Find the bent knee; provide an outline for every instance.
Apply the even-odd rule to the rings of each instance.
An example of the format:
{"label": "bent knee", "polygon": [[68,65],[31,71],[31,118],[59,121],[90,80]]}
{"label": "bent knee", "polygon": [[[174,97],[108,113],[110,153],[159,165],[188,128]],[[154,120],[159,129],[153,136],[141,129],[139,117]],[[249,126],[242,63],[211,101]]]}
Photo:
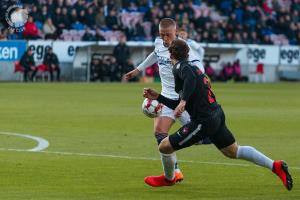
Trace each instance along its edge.
{"label": "bent knee", "polygon": [[228,152],[223,152],[223,154],[227,157],[232,159],[236,159],[236,152],[232,151],[226,151]]}
{"label": "bent knee", "polygon": [[227,157],[230,158],[235,159],[237,158],[237,154],[238,146],[235,142],[235,144],[233,144],[223,149],[221,149],[222,153]]}
{"label": "bent knee", "polygon": [[173,153],[174,151],[174,150],[169,141],[169,140],[168,136],[167,138],[163,139],[159,145],[159,148],[158,146],[160,153],[169,154]]}
{"label": "bent knee", "polygon": [[170,127],[167,126],[157,125],[155,126],[154,127],[154,132],[157,133],[167,133],[169,131]]}

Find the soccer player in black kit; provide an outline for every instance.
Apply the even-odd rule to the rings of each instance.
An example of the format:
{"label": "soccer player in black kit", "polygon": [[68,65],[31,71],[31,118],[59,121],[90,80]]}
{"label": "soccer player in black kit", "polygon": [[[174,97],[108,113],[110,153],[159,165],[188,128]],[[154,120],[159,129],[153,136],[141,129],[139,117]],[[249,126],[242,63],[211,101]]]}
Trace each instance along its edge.
{"label": "soccer player in black kit", "polygon": [[164,157],[163,161],[164,174],[160,176],[149,176],[144,179],[145,183],[153,187],[170,186],[176,184],[174,173],[174,163],[175,159],[173,155],[175,151],[188,147],[194,144],[205,137],[209,137],[215,146],[227,157],[246,160],[271,170],[281,179],[284,185],[288,190],[292,189],[293,183],[291,175],[289,174],[286,162],[282,160],[272,160],[251,146],[241,146],[237,144],[234,137],[225,124],[225,116],[221,107],[217,102],[214,93],[212,92],[210,82],[207,76],[201,72],[198,68],[192,65],[187,61],[189,48],[183,40],[178,39],[172,42],[169,48],[170,56],[173,66],[173,72],[175,79],[175,90],[180,96],[179,100],[172,100],[165,97],[153,90],[148,88],[144,88],[144,97],[151,99],[156,100],[173,109],[177,117],[186,110],[190,114],[191,122],[183,126],[175,133],[163,139],[159,146],[159,150]]}

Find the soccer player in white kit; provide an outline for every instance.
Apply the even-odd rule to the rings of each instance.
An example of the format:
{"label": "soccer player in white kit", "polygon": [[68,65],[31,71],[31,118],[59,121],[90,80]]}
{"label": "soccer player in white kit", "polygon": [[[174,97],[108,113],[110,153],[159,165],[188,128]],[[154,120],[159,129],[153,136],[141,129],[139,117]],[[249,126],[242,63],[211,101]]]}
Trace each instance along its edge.
{"label": "soccer player in white kit", "polygon": [[[124,78],[128,80],[136,76],[147,67],[152,65],[157,62],[159,67],[159,72],[161,79],[162,89],[161,94],[171,99],[175,100],[179,99],[179,95],[175,91],[175,86],[174,77],[172,71],[173,67],[170,58],[170,54],[168,50],[168,46],[176,39],[176,24],[174,20],[170,18],[163,18],[160,22],[159,26],[159,30],[160,38],[156,38],[155,42],[155,48],[153,52],[135,69],[125,74]],[[159,145],[164,138],[166,138],[171,127],[174,123],[176,119],[174,112],[175,111],[163,105],[162,111],[160,116],[154,119],[154,128],[155,136]],[[201,61],[203,60],[199,60],[199,52],[194,52],[192,46],[189,55],[189,60],[191,64],[196,65],[204,73],[204,68]],[[179,182],[183,180],[183,175],[177,165],[177,162],[175,162],[175,174],[176,182]],[[185,112],[178,118],[183,125],[188,123],[190,120],[189,114]],[[163,163],[166,155],[168,155],[160,154]],[[174,155],[175,159],[176,161],[176,155]],[[203,54],[202,56],[200,58],[203,58]]]}
{"label": "soccer player in white kit", "polygon": [[180,38],[186,41],[186,42],[190,48],[196,55],[200,61],[203,61],[204,57],[204,50],[201,45],[194,40],[188,38],[188,34],[185,30],[181,28],[181,29],[178,30],[178,34],[179,38]]}

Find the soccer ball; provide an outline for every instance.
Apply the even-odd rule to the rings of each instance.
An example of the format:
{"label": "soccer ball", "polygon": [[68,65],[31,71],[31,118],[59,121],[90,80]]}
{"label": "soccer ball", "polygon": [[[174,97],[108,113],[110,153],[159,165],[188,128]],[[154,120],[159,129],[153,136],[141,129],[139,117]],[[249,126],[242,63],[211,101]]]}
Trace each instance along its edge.
{"label": "soccer ball", "polygon": [[148,117],[153,118],[158,117],[161,113],[161,112],[163,105],[156,100],[152,100],[147,98],[143,101],[142,108],[142,112]]}

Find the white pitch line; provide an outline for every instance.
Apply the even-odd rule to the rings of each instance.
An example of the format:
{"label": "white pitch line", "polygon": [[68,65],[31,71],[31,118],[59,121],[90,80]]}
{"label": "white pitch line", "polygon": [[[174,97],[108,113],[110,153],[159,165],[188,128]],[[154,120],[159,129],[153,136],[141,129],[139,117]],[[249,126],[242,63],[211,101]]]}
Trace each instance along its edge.
{"label": "white pitch line", "polygon": [[[124,156],[120,155],[102,154],[83,153],[69,152],[47,151],[40,151],[36,153],[40,153],[53,154],[61,155],[80,156],[92,157],[96,157],[115,158],[121,159],[138,160],[143,160],[157,161],[161,160],[158,158],[144,157]],[[178,160],[179,162],[184,163],[203,164],[214,165],[231,166],[248,167],[255,166],[257,165],[245,164],[236,163],[216,162],[201,161],[185,160]],[[0,148],[0,151],[9,151],[24,152],[28,152],[28,150],[16,149],[10,149]],[[289,169],[298,170],[300,170],[300,167],[296,166],[291,166],[293,167],[289,167]]]}
{"label": "white pitch line", "polygon": [[0,134],[5,135],[15,136],[20,137],[27,138],[33,140],[35,140],[38,144],[37,146],[33,148],[28,150],[24,150],[24,151],[28,151],[35,152],[41,151],[47,148],[48,148],[49,144],[50,143],[46,140],[42,138],[38,137],[25,134],[15,133],[10,132],[6,132],[0,131]]}

